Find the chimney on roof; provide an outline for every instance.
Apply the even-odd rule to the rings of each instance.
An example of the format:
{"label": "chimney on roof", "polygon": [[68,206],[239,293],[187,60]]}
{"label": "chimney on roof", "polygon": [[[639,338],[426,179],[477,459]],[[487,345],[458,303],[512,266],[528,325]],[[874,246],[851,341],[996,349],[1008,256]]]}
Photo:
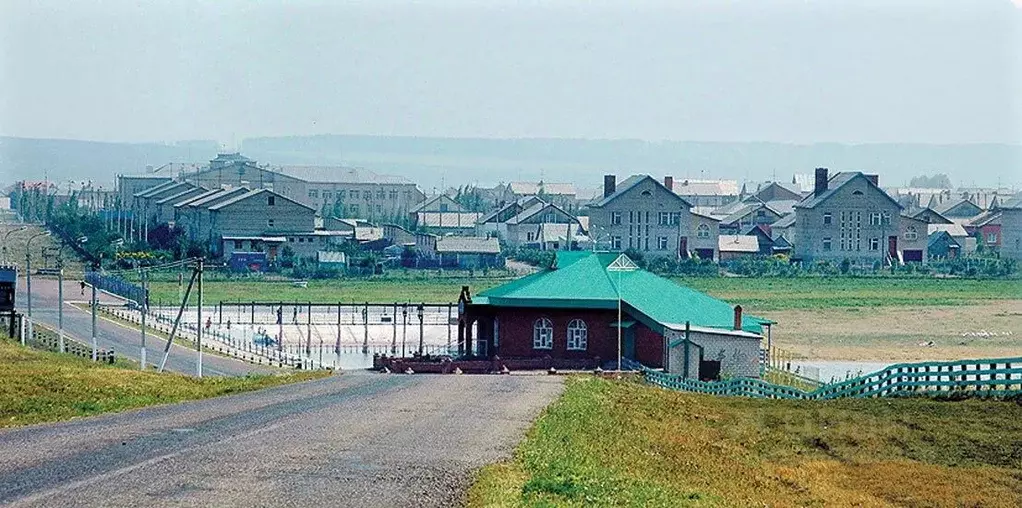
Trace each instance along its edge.
{"label": "chimney on roof", "polygon": [[734,324],[733,328],[736,332],[742,330],[742,313],[743,311],[741,305],[736,305],[734,308]]}
{"label": "chimney on roof", "polygon": [[616,176],[612,174],[604,175],[604,197],[607,197],[613,194],[616,190]]}
{"label": "chimney on roof", "polygon": [[815,178],[814,195],[819,196],[828,190],[828,168],[816,168],[815,173]]}
{"label": "chimney on roof", "polygon": [[868,174],[864,176],[873,184],[873,185],[878,186],[878,178],[879,178],[877,174]]}
{"label": "chimney on roof", "polygon": [[673,193],[673,176],[665,176],[664,179],[664,185],[667,189],[672,191]]}

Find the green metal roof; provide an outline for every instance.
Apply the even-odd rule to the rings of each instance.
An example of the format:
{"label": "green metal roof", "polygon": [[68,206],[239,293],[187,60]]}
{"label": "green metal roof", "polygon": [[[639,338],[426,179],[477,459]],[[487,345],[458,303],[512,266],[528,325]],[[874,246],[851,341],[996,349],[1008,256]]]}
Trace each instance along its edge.
{"label": "green metal roof", "polygon": [[[660,325],[677,325],[689,322],[694,326],[729,330],[733,328],[734,311],[731,304],[640,269],[629,271],[615,271],[607,269],[621,254],[613,253],[557,252],[554,267],[482,292],[472,303],[499,306],[616,309],[620,286],[622,303]],[[742,328],[746,332],[762,333],[762,325],[770,322],[747,314],[743,317]]]}

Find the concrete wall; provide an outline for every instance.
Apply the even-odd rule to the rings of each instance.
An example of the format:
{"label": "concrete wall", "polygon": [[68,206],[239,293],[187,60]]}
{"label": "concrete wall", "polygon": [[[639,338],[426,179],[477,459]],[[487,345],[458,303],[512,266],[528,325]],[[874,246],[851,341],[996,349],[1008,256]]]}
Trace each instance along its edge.
{"label": "concrete wall", "polygon": [[[821,260],[839,262],[847,258],[854,262],[869,264],[883,260],[888,250],[888,236],[898,236],[899,247],[902,241],[900,233],[900,209],[879,190],[871,185],[864,176],[858,176],[825,201],[812,208],[796,208],[793,257],[806,262]],[[875,212],[890,214],[891,221],[890,225],[870,225],[870,214]],[[824,213],[830,213],[832,218],[831,225],[824,225]],[[879,243],[877,250],[870,250],[870,241],[874,237]],[[828,252],[824,248],[824,240],[830,238],[831,248]],[[844,232],[846,244],[844,250],[840,241]],[[842,212],[846,213],[844,224],[842,228]],[[856,196],[853,191],[862,191],[862,196]]]}
{"label": "concrete wall", "polygon": [[1002,212],[1001,227],[1001,244],[1000,251],[1002,257],[1014,259],[1022,259],[1022,209],[1004,209]]}
{"label": "concrete wall", "polygon": [[211,211],[210,222],[210,231],[211,239],[226,236],[242,236],[251,235],[256,236],[280,231],[291,232],[314,231],[315,212],[278,196],[271,207],[268,203],[269,193],[262,193],[218,210]]}
{"label": "concrete wall", "polygon": [[[758,338],[749,338],[698,331],[692,331],[690,337],[691,341],[702,348],[702,360],[721,360],[721,377],[749,377],[758,378],[760,374],[759,358],[762,339]],[[684,369],[684,343],[670,349],[668,371],[673,374],[682,374]],[[697,378],[700,350],[690,345],[689,350],[689,365],[688,372],[690,378]],[[667,330],[666,335],[670,343],[685,336],[683,331]]]}

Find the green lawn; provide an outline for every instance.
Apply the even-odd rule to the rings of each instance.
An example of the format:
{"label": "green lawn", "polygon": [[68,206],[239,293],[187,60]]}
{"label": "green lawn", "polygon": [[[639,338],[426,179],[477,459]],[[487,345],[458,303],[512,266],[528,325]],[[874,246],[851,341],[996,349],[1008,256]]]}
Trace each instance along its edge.
{"label": "green lawn", "polygon": [[991,300],[1022,299],[1022,280],[993,280],[881,277],[871,278],[832,277],[772,278],[683,278],[675,280],[681,283],[751,309],[768,310],[807,309],[842,307],[930,306],[938,305],[959,305]]}
{"label": "green lawn", "polygon": [[317,378],[329,375],[324,372],[308,372],[238,378],[208,378],[198,379],[176,374],[145,372],[125,368],[121,365],[109,366],[69,355],[45,352],[24,348],[6,339],[0,338],[0,428],[54,421],[146,406],[206,398]]}
{"label": "green lawn", "polygon": [[469,494],[468,506],[922,506],[1022,506],[1022,403],[977,400],[950,402],[924,399],[809,401],[780,401],[727,398],[664,391],[635,382],[608,381],[590,377],[570,378],[565,393],[540,416],[510,461],[482,468]]}
{"label": "green lawn", "polygon": [[[755,311],[761,310],[814,309],[818,308],[959,305],[993,300],[1022,299],[1022,280],[988,280],[909,278],[723,278],[678,278],[678,282]],[[316,280],[308,281],[308,288],[300,288],[287,281],[230,279],[210,280],[203,285],[205,302],[234,301],[306,301],[326,303],[391,302],[412,302],[443,303],[456,301],[462,285],[470,285],[473,294],[508,281],[504,278],[463,277],[441,278],[435,276]],[[151,283],[152,302],[169,302],[178,298],[177,281],[155,281]]]}

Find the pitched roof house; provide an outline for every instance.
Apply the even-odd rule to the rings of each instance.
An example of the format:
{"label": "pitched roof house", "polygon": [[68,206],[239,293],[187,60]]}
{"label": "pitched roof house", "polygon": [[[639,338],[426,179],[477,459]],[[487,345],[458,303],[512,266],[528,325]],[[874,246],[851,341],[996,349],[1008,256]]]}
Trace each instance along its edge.
{"label": "pitched roof house", "polygon": [[855,263],[870,264],[877,262],[888,264],[902,260],[900,239],[902,205],[880,188],[876,175],[866,175],[860,172],[840,172],[829,177],[827,168],[817,168],[814,192],[795,205],[794,238],[790,239],[794,246],[792,259],[806,262],[825,260],[837,263],[847,259]]}
{"label": "pitched roof house", "polygon": [[[459,345],[466,353],[489,357],[538,359],[615,364],[618,354],[618,329],[621,333],[621,356],[652,367],[661,367],[693,377],[699,377],[699,359],[720,361],[721,372],[738,376],[758,376],[760,344],[764,327],[771,322],[744,314],[727,303],[637,268],[624,254],[581,252],[558,252],[550,268],[483,292],[467,300],[459,320]],[[618,320],[619,300],[622,319]]]}
{"label": "pitched roof house", "polygon": [[663,182],[646,175],[633,175],[617,186],[615,175],[605,175],[604,197],[589,205],[590,228],[589,233],[595,243],[615,251],[634,249],[642,251],[648,256],[689,257],[696,251],[700,257],[716,259],[718,227],[711,219],[693,214],[691,204],[672,190],[674,183],[670,177],[665,177]]}

